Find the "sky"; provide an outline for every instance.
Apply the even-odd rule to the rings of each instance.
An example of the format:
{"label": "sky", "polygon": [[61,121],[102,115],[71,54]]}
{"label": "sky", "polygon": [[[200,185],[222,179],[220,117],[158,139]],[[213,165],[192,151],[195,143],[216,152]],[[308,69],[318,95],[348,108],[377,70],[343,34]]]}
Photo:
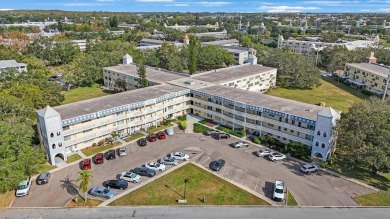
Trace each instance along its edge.
{"label": "sky", "polygon": [[386,13],[390,13],[390,0],[322,0],[303,0],[299,1],[285,0],[267,0],[263,1],[239,0],[0,0],[0,10],[31,9],[29,10],[37,9],[50,10],[54,9],[70,11],[100,11],[123,12],[266,12],[275,13],[298,12],[327,13],[363,13],[367,12]]}

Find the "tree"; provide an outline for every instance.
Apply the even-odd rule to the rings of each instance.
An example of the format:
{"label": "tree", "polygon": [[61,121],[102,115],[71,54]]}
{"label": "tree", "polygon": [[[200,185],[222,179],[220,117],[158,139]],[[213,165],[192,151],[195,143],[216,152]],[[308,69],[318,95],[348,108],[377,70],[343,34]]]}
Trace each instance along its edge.
{"label": "tree", "polygon": [[123,91],[127,91],[128,87],[128,84],[126,80],[119,78],[118,77],[115,81],[115,85],[119,90]]}
{"label": "tree", "polygon": [[138,81],[138,87],[140,88],[147,87],[148,85],[148,81],[146,77],[146,67],[144,61],[139,61],[141,62],[137,63],[137,70],[139,78]]}
{"label": "tree", "polygon": [[290,155],[296,158],[301,159],[307,160],[310,159],[311,152],[308,146],[305,145],[299,142],[292,142],[284,146],[283,152],[286,153],[290,153]]}
{"label": "tree", "polygon": [[343,115],[336,129],[338,136],[337,144],[338,148],[337,153],[343,156],[339,158],[347,165],[352,168],[357,167],[357,166],[369,169],[373,173],[382,172],[386,173],[390,172],[390,161],[389,157],[390,153],[390,103],[388,99],[384,103],[379,99],[374,97],[360,103],[353,105],[348,112]]}
{"label": "tree", "polygon": [[190,36],[189,49],[190,55],[189,68],[189,72],[190,74],[194,74],[196,71],[197,64],[198,58],[199,42],[196,36],[192,35]]}
{"label": "tree", "polygon": [[79,190],[83,192],[84,192],[84,200],[86,203],[87,199],[87,194],[90,182],[91,183],[93,183],[92,176],[92,172],[89,170],[83,170],[79,171],[79,176],[77,180],[76,181],[80,183],[79,186]]}
{"label": "tree", "polygon": [[199,48],[198,63],[198,68],[208,70],[215,68],[221,67],[225,65],[229,66],[231,64],[235,62],[235,61],[232,55],[225,49],[221,47],[213,45],[209,45],[211,46],[204,46]]}

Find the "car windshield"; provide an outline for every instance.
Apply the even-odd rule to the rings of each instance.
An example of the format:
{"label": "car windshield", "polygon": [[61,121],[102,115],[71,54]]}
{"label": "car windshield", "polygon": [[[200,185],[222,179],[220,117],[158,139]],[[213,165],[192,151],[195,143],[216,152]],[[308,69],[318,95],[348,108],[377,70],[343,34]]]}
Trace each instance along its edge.
{"label": "car windshield", "polygon": [[131,178],[135,178],[136,176],[136,174],[135,173],[131,173],[130,176]]}
{"label": "car windshield", "polygon": [[218,162],[216,163],[215,164],[216,167],[220,166],[220,163]]}
{"label": "car windshield", "polygon": [[19,185],[18,188],[18,190],[22,190],[27,188],[27,186],[25,185]]}
{"label": "car windshield", "polygon": [[39,176],[39,180],[42,180],[46,178],[47,176],[47,174],[42,174]]}
{"label": "car windshield", "polygon": [[282,193],[284,192],[283,189],[275,189],[275,193],[283,194]]}
{"label": "car windshield", "polygon": [[103,193],[106,194],[111,190],[108,189],[104,189]]}

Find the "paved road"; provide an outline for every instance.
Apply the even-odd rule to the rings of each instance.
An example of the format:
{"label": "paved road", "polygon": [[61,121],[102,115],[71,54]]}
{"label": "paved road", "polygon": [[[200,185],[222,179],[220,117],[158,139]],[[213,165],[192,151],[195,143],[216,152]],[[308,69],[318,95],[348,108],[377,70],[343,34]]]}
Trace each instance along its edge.
{"label": "paved road", "polygon": [[217,219],[215,218],[232,219],[243,218],[247,219],[251,218],[274,219],[330,219],[328,218],[337,219],[389,219],[389,209],[381,208],[291,208],[275,208],[271,207],[267,208],[243,207],[153,207],[141,207],[139,208],[127,207],[113,208],[77,208],[69,209],[65,208],[51,209],[16,209],[0,210],[0,218],[15,219],[79,219],[83,218],[106,219],[114,218],[119,219],[127,218],[144,219],[177,218],[196,219]]}
{"label": "paved road", "polygon": [[[362,186],[350,182],[337,177],[331,176],[321,172],[314,174],[306,175],[299,172],[299,163],[293,161],[271,162],[264,158],[255,157],[252,153],[259,148],[252,145],[247,148],[237,149],[226,146],[230,143],[236,141],[235,139],[223,140],[218,141],[206,136],[198,134],[185,134],[177,129],[175,129],[175,136],[168,136],[168,139],[150,143],[145,147],[139,147],[135,143],[126,145],[129,155],[124,157],[120,157],[113,161],[105,161],[104,164],[92,166],[94,181],[94,186],[101,186],[103,181],[117,178],[119,173],[129,170],[142,165],[148,162],[155,161],[169,153],[176,151],[182,151],[189,154],[193,157],[200,152],[183,151],[186,147],[199,147],[205,152],[196,162],[208,168],[212,161],[219,159],[226,159],[226,164],[219,174],[261,194],[270,197],[274,180],[279,179],[284,180],[288,188],[301,206],[356,206],[357,204],[351,197],[356,195],[368,193],[373,191]],[[77,193],[77,183],[75,182],[79,168],[79,165],[73,165],[53,173],[50,183],[46,185],[39,186],[34,183],[28,196],[20,198],[16,198],[13,203],[12,207],[64,207],[73,194]],[[128,183],[130,187],[135,186],[131,183]],[[141,180],[147,180],[146,176]]]}

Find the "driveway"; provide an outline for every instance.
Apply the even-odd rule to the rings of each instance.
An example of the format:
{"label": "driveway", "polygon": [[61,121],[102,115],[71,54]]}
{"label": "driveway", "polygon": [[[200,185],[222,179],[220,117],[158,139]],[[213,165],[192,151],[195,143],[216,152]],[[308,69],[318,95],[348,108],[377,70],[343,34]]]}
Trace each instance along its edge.
{"label": "driveway", "polygon": [[[224,159],[227,163],[218,174],[235,181],[265,196],[270,197],[274,180],[279,179],[286,181],[286,186],[295,197],[299,204],[303,206],[356,206],[357,204],[351,197],[356,195],[365,194],[373,191],[369,189],[337,177],[320,172],[308,175],[299,172],[300,163],[292,161],[272,162],[264,158],[255,157],[252,153],[259,148],[251,144],[248,148],[234,149],[227,145],[237,140],[232,138],[227,140],[216,140],[200,134],[185,134],[176,128],[174,136],[169,136],[164,140],[153,142],[144,147],[139,147],[136,143],[126,144],[129,154],[111,161],[105,160],[104,164],[92,165],[94,186],[101,186],[105,180],[116,179],[121,172],[128,171],[149,162],[155,161],[169,153],[176,151],[183,151],[193,157],[201,152],[197,151],[189,151],[184,148],[197,147],[205,152],[195,161],[208,168],[211,162],[217,159]],[[15,199],[11,207],[63,207],[78,190],[77,180],[79,165],[73,165],[53,173],[51,180],[48,185],[39,185],[33,184],[29,196]],[[142,177],[142,180],[147,180],[147,177]],[[135,186],[129,182],[129,187]]]}

